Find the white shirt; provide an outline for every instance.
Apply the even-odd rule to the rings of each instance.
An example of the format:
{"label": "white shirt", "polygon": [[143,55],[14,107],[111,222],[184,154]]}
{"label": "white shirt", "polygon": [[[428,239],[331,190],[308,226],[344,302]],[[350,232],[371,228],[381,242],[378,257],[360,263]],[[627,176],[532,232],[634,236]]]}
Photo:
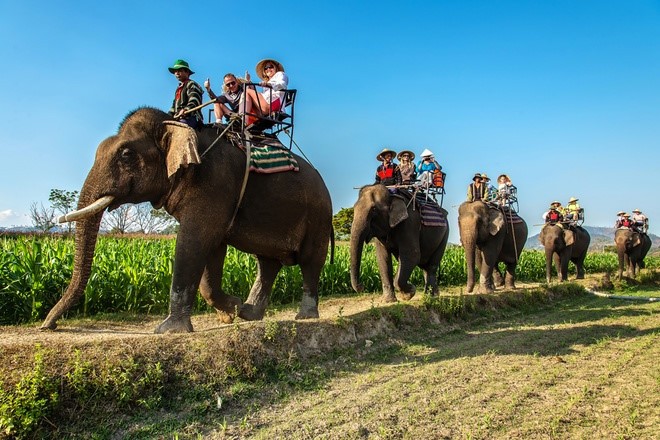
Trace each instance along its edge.
{"label": "white shirt", "polygon": [[287,89],[288,83],[288,77],[285,72],[278,71],[267,82],[271,87],[264,87],[261,93],[267,102],[270,103],[278,99],[282,100],[285,93],[280,90]]}

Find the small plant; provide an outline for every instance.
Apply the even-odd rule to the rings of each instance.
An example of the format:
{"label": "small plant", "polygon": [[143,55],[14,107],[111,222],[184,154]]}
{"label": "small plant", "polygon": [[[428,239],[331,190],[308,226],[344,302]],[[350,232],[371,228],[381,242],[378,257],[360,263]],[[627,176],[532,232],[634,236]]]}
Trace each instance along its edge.
{"label": "small plant", "polygon": [[264,339],[268,341],[272,342],[274,341],[279,329],[279,325],[278,321],[267,321],[265,325],[264,334]]}
{"label": "small plant", "polygon": [[59,401],[59,396],[57,392],[57,384],[55,380],[46,374],[44,364],[43,353],[38,345],[35,353],[33,370],[25,374],[15,386],[13,391],[5,391],[0,387],[0,433],[9,436],[19,438],[25,437],[36,432],[41,424],[56,407]]}
{"label": "small plant", "polygon": [[338,315],[336,319],[336,323],[341,326],[343,327],[347,325],[347,321],[343,313],[344,307],[342,306],[340,306],[338,311]]}

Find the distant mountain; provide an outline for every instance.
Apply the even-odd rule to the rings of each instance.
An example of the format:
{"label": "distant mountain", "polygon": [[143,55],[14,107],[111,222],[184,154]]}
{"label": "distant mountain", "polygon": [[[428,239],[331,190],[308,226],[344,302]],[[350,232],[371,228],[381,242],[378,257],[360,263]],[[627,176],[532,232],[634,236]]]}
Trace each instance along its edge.
{"label": "distant mountain", "polygon": [[[614,242],[615,228],[610,227],[582,226],[590,233],[591,239],[589,249],[590,251],[603,250],[604,246],[614,246]],[[543,249],[543,247],[539,241],[539,234],[528,237],[525,247],[525,249]],[[660,248],[660,237],[654,234],[648,234],[652,241],[652,248]]]}

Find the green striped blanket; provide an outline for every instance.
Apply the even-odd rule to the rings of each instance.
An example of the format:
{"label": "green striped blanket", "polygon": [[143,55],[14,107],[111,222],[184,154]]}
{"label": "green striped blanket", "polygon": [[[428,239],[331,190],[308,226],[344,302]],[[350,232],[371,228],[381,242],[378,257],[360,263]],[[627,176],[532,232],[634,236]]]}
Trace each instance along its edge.
{"label": "green striped blanket", "polygon": [[256,147],[252,146],[251,150],[250,167],[250,171],[261,173],[274,173],[288,171],[299,171],[298,163],[289,150],[271,146],[264,146]]}

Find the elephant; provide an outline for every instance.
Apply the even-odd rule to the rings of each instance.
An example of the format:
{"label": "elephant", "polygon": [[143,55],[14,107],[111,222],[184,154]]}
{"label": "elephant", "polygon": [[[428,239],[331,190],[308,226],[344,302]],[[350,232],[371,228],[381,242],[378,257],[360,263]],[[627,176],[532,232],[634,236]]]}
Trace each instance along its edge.
{"label": "elephant", "polygon": [[621,280],[623,276],[624,264],[627,268],[627,277],[635,277],[638,273],[640,268],[644,268],[644,258],[652,246],[652,242],[650,238],[647,234],[638,232],[627,228],[621,228],[616,230],[615,235],[615,242],[617,250],[619,266],[618,273],[618,278]]}
{"label": "elephant", "polygon": [[[350,246],[351,282],[353,288],[357,293],[365,290],[360,280],[360,269],[363,247],[370,239],[375,238],[376,255],[382,284],[383,302],[396,302],[394,284],[400,293],[402,298],[408,300],[416,294],[416,286],[408,282],[416,265],[424,271],[425,291],[432,295],[437,295],[437,276],[440,263],[445,251],[450,230],[446,221],[447,211],[437,206],[444,216],[444,220],[433,222],[436,226],[422,224],[421,206],[399,196],[391,194],[384,184],[375,184],[361,188],[354,209],[354,217],[351,228]],[[396,275],[393,280],[393,272],[392,255],[399,261]]]}
{"label": "elephant", "polygon": [[[299,171],[269,174],[247,173],[246,152],[220,135],[217,128],[206,126],[197,131],[173,120],[169,115],[155,108],[143,107],[127,114],[115,135],[108,137],[99,144],[93,164],[81,189],[77,211],[63,216],[66,221],[77,220],[73,274],[70,284],[60,300],[50,311],[42,325],[41,330],[55,329],[58,320],[82,295],[88,280],[103,211],[114,209],[125,203],[150,202],[156,208],[162,207],[179,222],[170,293],[169,316],[156,327],[156,333],[192,332],[191,313],[198,288],[206,302],[214,308],[223,322],[231,322],[236,314],[247,321],[263,319],[275,278],[283,265],[300,265],[303,279],[302,301],[296,319],[318,318],[318,284],[332,234],[332,206],[329,192],[319,172],[298,156]],[[246,302],[224,292],[221,284],[227,245],[257,256],[257,275]]]}
{"label": "elephant", "polygon": [[580,226],[570,227],[554,223],[547,223],[542,228],[539,236],[539,240],[543,245],[545,250],[546,264],[546,279],[547,283],[551,282],[551,276],[553,257],[557,272],[559,281],[566,281],[568,277],[568,265],[570,260],[575,264],[577,272],[577,279],[584,279],[584,263],[590,242],[590,236],[587,230]]}
{"label": "elephant", "polygon": [[[479,271],[480,277],[478,292],[491,294],[494,290],[493,274],[495,273],[498,285],[504,285],[510,289],[515,288],[515,269],[520,255],[527,239],[528,231],[527,225],[523,219],[505,207],[495,207],[480,201],[469,202],[465,201],[459,207],[459,235],[464,248],[467,268],[467,292],[472,294],[475,284],[475,264]],[[499,262],[504,262],[506,266],[506,272],[504,280],[497,266]]]}

